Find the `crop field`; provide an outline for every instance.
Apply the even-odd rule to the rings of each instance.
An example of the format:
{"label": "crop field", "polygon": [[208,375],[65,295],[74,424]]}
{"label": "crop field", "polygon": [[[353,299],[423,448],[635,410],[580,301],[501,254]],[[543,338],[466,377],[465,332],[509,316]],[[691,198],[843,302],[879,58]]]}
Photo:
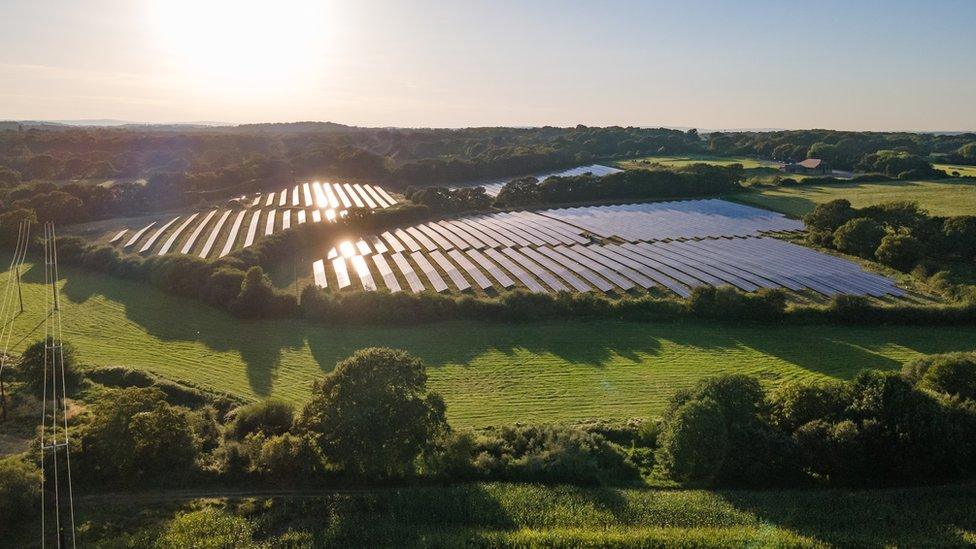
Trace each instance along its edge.
{"label": "crop field", "polygon": [[766,208],[799,218],[811,211],[818,204],[841,198],[848,199],[854,207],[861,207],[893,201],[914,201],[934,215],[976,215],[976,181],[963,179],[935,181],[899,181],[868,183],[845,183],[768,188],[740,193],[729,197],[737,201]]}
{"label": "crop field", "polygon": [[[525,421],[561,421],[589,418],[623,419],[659,413],[674,391],[707,376],[731,372],[750,373],[773,385],[784,380],[827,376],[847,379],[862,368],[894,369],[917,354],[973,349],[976,345],[976,331],[966,328],[807,326],[779,327],[686,322],[658,324],[582,321],[517,324],[458,322],[406,327],[339,327],[292,320],[242,321],[196,302],[173,297],[142,284],[72,269],[62,270],[64,336],[77,347],[80,363],[91,365],[125,365],[253,399],[273,395],[301,403],[308,395],[311,381],[331,370],[335,363],[361,347],[386,346],[406,349],[427,361],[432,387],[445,395],[451,422],[461,427]],[[15,320],[11,348],[16,352],[40,337],[43,268],[33,266],[23,276],[27,311]]]}
{"label": "crop field", "polygon": [[777,162],[745,157],[732,157],[705,155],[663,155],[661,156],[653,156],[617,162],[617,166],[624,169],[632,169],[643,168],[653,164],[659,164],[666,167],[676,168],[698,163],[703,163],[722,166],[727,166],[733,164],[741,164],[744,169],[767,168],[778,168],[781,164]]}

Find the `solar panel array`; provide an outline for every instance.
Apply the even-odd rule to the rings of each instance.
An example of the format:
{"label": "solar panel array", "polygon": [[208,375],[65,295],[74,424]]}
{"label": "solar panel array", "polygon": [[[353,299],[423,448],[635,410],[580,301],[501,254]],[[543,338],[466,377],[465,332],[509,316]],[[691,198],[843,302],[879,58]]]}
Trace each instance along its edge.
{"label": "solar panel array", "polygon": [[153,253],[160,255],[171,253],[194,254],[202,258],[223,257],[237,248],[252,246],[260,237],[291,228],[294,224],[332,222],[347,215],[347,210],[352,207],[386,208],[396,204],[396,200],[381,187],[365,184],[345,184],[309,182],[274,192],[238,197],[233,202],[245,209],[216,209],[177,217],[162,224],[155,222],[134,230],[129,238],[130,229],[126,228],[116,232],[109,242],[129,251],[148,254]]}
{"label": "solar panel array", "polygon": [[[577,167],[572,169],[542,172],[530,176],[542,181],[549,177],[558,176],[562,177],[580,175],[590,173],[595,176],[600,177],[613,173],[623,171],[619,169],[598,164],[592,164],[590,165]],[[485,188],[487,194],[493,196],[497,196],[503,186],[516,177],[505,177],[471,182],[456,186],[455,188],[462,187],[472,187],[481,186]]]}
{"label": "solar panel array", "polygon": [[[857,264],[773,237],[772,233],[796,231],[801,225],[778,214],[719,200],[692,201],[546,210],[537,212],[509,212],[424,223],[342,244],[330,253],[374,268],[377,275],[351,287],[371,291],[383,286],[393,292],[433,290],[437,292],[496,291],[520,286],[534,292],[595,291],[620,294],[657,288],[686,298],[697,285],[730,286],[749,292],[765,288],[783,288],[832,296],[840,293],[879,296],[905,294],[889,279],[863,270]],[[343,272],[332,272],[334,279],[344,280]]]}

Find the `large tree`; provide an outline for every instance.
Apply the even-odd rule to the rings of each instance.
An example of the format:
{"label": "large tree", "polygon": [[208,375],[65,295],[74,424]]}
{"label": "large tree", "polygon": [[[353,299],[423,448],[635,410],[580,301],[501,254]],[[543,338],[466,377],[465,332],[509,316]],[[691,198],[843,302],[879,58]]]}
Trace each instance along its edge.
{"label": "large tree", "polygon": [[312,398],[302,412],[298,426],[309,435],[326,459],[349,473],[369,478],[384,478],[402,476],[413,471],[414,460],[431,445],[434,439],[448,429],[445,417],[445,404],[438,394],[428,391],[426,369],[423,362],[403,351],[386,348],[367,348],[336,364],[336,369],[314,385]]}

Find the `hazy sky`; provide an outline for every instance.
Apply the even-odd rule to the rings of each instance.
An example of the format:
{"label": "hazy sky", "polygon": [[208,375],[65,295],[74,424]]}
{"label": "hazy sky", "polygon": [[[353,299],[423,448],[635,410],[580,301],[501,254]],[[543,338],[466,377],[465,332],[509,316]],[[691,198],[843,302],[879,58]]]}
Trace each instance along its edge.
{"label": "hazy sky", "polygon": [[321,120],[372,126],[593,125],[691,126],[705,128],[805,128],[947,130],[976,130],[976,1],[788,1],[505,1],[159,0],[0,0],[0,119],[119,119],[150,122],[211,121],[237,122]]}

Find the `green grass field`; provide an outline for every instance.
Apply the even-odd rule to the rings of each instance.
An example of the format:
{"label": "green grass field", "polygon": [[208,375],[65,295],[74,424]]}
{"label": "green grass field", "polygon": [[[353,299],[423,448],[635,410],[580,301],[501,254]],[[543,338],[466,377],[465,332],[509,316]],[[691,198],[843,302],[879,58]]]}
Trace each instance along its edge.
{"label": "green grass field", "polygon": [[[752,491],[742,490],[674,490],[597,488],[476,483],[450,486],[408,487],[271,497],[191,499],[175,493],[81,496],[75,505],[81,546],[147,546],[169,527],[169,522],[177,514],[208,509],[223,521],[236,519],[251,526],[246,539],[283,541],[283,535],[292,541],[269,546],[426,547],[490,546],[495,547],[652,547],[869,547],[970,546],[976,542],[976,488],[972,485],[885,489]],[[33,542],[34,523],[23,527],[23,542]],[[211,534],[202,523],[194,540]]]}
{"label": "green grass field", "polygon": [[[893,369],[919,353],[976,349],[976,329],[957,328],[809,326],[727,325],[699,322],[652,324],[590,321],[513,324],[458,322],[402,327],[337,327],[292,320],[242,321],[191,300],[175,298],[142,284],[72,269],[64,269],[62,287],[65,338],[75,345],[82,364],[131,366],[250,398],[276,395],[299,403],[307,397],[311,381],[331,370],[336,362],[362,347],[388,346],[406,349],[428,362],[432,387],[444,395],[454,425],[477,426],[525,421],[559,421],[586,418],[622,419],[659,413],[669,396],[678,388],[687,387],[703,377],[728,372],[752,373],[772,385],[783,380],[824,376],[846,378],[865,367]],[[27,312],[14,320],[12,347],[17,352],[43,334],[42,268],[34,267],[23,275]]]}
{"label": "green grass field", "polygon": [[871,183],[846,183],[765,188],[741,193],[730,196],[734,200],[781,212],[792,216],[799,217],[811,211],[818,204],[841,198],[849,199],[854,207],[863,207],[880,203],[900,200],[915,201],[934,215],[976,215],[976,182],[969,180],[943,180],[939,181],[898,181]]}
{"label": "green grass field", "polygon": [[935,164],[932,166],[936,169],[943,170],[950,174],[957,171],[959,175],[965,177],[976,177],[976,166],[964,165],[940,164]]}
{"label": "green grass field", "polygon": [[649,164],[658,164],[668,167],[681,167],[697,163],[704,163],[725,166],[737,163],[742,165],[744,169],[749,169],[769,167],[778,167],[779,163],[744,157],[728,157],[708,155],[662,155],[645,157],[617,162],[617,166],[623,169],[633,169],[645,167]]}

